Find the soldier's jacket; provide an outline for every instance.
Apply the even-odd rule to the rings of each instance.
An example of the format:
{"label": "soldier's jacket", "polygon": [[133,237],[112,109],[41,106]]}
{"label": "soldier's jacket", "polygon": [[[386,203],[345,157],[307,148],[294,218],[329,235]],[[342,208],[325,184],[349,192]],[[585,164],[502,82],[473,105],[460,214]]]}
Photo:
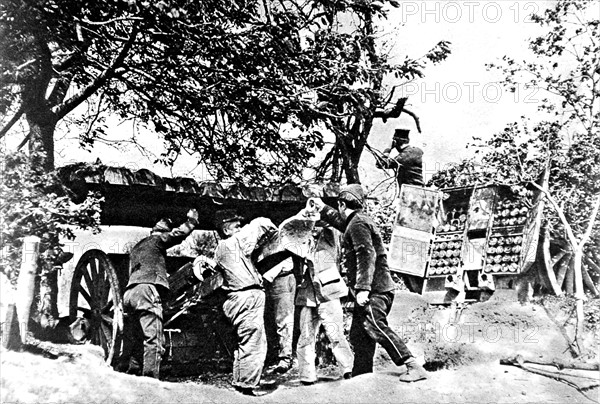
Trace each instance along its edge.
{"label": "soldier's jacket", "polygon": [[261,275],[253,262],[252,257],[255,250],[260,247],[260,243],[266,238],[270,238],[277,233],[277,228],[268,218],[257,218],[241,228],[239,232],[226,239],[220,241],[217,246],[214,259],[217,263],[219,269],[222,273],[224,282],[223,289],[229,291],[237,291],[263,287],[263,279]]}
{"label": "soldier's jacket", "polygon": [[391,277],[387,260],[387,254],[384,244],[377,227],[371,218],[360,211],[355,211],[344,221],[338,211],[326,205],[321,211],[321,219],[343,232],[342,243],[342,262],[347,271],[349,287],[358,290],[365,290],[380,293],[384,293],[395,289],[395,285]]}
{"label": "soldier's jacket", "polygon": [[338,259],[340,247],[334,228],[325,228],[322,229],[316,240],[315,246],[312,250],[306,265],[306,269],[301,283],[297,289],[296,305],[314,307],[323,302],[341,298],[347,295],[348,289],[344,281],[339,272],[339,259]]}
{"label": "soldier's jacket", "polygon": [[194,229],[196,222],[192,220],[188,220],[179,227],[167,232],[153,234],[139,241],[132,249],[130,253],[129,270],[130,277],[127,287],[144,283],[153,284],[159,286],[159,294],[169,290],[169,284],[167,276],[166,263],[166,253],[169,248],[181,243]]}
{"label": "soldier's jacket", "polygon": [[391,159],[389,158],[384,161],[382,165],[385,168],[389,168],[396,169],[396,176],[399,187],[403,184],[423,186],[422,158],[423,152],[421,149],[407,145],[400,150],[398,155]]}

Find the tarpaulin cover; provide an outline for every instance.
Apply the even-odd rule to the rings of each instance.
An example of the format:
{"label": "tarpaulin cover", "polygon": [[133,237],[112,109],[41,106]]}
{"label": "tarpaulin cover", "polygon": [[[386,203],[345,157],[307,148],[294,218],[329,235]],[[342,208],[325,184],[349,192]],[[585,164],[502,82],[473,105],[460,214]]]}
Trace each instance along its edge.
{"label": "tarpaulin cover", "polygon": [[97,191],[105,198],[101,219],[102,225],[120,225],[150,227],[160,218],[169,217],[177,223],[184,220],[187,211],[192,207],[200,212],[200,229],[214,229],[213,222],[214,213],[221,209],[234,209],[247,220],[261,216],[270,218],[277,225],[300,211],[305,205],[308,198],[312,196],[322,197],[326,202],[332,202],[339,190],[339,185],[335,183],[311,184],[303,186],[288,184],[277,187],[252,187],[237,183],[199,182],[191,178],[182,177],[172,178],[162,177],[146,169],[133,170],[125,167],[114,167],[101,164],[77,163],[59,168],[59,175],[63,182],[73,193],[75,200],[82,201],[90,191]]}

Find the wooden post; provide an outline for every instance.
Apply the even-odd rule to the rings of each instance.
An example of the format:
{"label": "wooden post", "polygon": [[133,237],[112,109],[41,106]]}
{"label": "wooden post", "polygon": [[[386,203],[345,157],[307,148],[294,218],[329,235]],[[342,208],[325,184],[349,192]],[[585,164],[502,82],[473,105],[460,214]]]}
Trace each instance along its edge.
{"label": "wooden post", "polygon": [[15,303],[17,311],[17,315],[21,329],[21,338],[23,343],[26,342],[28,326],[30,316],[31,306],[34,298],[35,280],[37,272],[39,253],[39,245],[41,238],[34,236],[29,236],[24,238],[22,254],[22,262],[17,284],[17,294]]}
{"label": "wooden post", "polygon": [[6,320],[2,332],[2,346],[6,349],[19,351],[22,347],[22,338],[20,332],[19,325],[19,321],[17,317],[16,309],[15,304],[9,304],[8,309],[6,315]]}

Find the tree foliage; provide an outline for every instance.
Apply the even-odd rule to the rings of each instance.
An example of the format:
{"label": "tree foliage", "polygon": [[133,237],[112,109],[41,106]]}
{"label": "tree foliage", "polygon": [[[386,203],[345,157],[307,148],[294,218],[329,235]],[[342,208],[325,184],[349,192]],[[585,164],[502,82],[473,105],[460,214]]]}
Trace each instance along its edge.
{"label": "tree foliage", "polygon": [[[407,59],[399,65],[391,65],[376,47],[376,22],[385,19],[387,6],[398,7],[398,2],[332,1],[241,1],[133,0],[112,2],[79,0],[7,0],[0,3],[0,137],[6,136],[19,122],[26,121],[22,145],[29,143],[30,158],[20,155],[8,156],[1,190],[11,203],[3,205],[5,228],[3,235],[11,260],[17,256],[23,235],[41,235],[48,252],[58,246],[58,237],[71,235],[63,223],[95,224],[98,200],[91,198],[81,208],[72,207],[62,193],[57,198],[43,193],[54,186],[54,139],[57,126],[74,115],[74,110],[86,102],[92,106],[78,121],[80,144],[90,147],[108,131],[105,120],[108,115],[134,120],[140,125],[162,135],[167,145],[162,161],[171,162],[184,150],[196,155],[216,179],[244,180],[257,184],[297,180],[315,151],[324,147],[323,130],[332,130],[338,140],[321,168],[319,176],[340,180],[344,173],[350,182],[359,182],[357,166],[368,137],[374,111],[394,103],[393,92],[385,98],[381,79],[388,73],[406,81],[423,75],[425,61],[440,62],[450,52],[445,41],[419,60]],[[14,264],[5,264],[6,271],[14,272]],[[92,214],[87,220],[81,215],[86,212]],[[33,217],[28,209],[35,206]]]}
{"label": "tree foliage", "polygon": [[[356,165],[366,139],[348,139],[348,125],[363,125],[363,138],[370,127],[368,111],[383,106],[380,79],[385,73],[393,73],[405,79],[422,75],[422,62],[408,59],[400,66],[388,66],[375,49],[374,19],[386,16],[383,2],[345,1],[213,1],[193,2],[182,0],[97,2],[56,0],[8,1],[0,5],[1,39],[0,111],[26,117],[29,127],[31,144],[38,142],[48,154],[48,168],[53,167],[53,134],[57,123],[92,96],[108,111],[125,119],[131,119],[161,134],[166,141],[165,162],[171,162],[184,150],[191,152],[206,165],[216,179],[247,180],[256,184],[297,179],[314,152],[323,147],[323,127],[334,130],[344,148],[353,147],[359,150],[347,164]],[[106,130],[101,119],[91,116],[80,138],[82,143],[92,143]],[[437,62],[448,52],[446,43],[426,56]],[[350,23],[357,17],[357,27]]]}
{"label": "tree foliage", "polygon": [[84,203],[77,205],[72,202],[66,190],[55,175],[46,173],[41,167],[34,167],[29,163],[36,158],[23,153],[7,156],[2,167],[0,186],[0,237],[3,250],[0,256],[0,271],[6,275],[11,282],[16,282],[21,262],[23,238],[27,236],[37,236],[41,239],[40,250],[43,254],[44,262],[50,270],[56,261],[60,261],[61,249],[61,240],[74,238],[73,228],[78,227],[97,231],[100,219],[100,204],[103,200],[91,194]]}
{"label": "tree foliage", "polygon": [[[383,97],[382,77],[390,73],[405,81],[423,75],[424,60],[439,62],[448,54],[448,44],[443,42],[420,60],[406,59],[400,66],[390,66],[376,48],[376,19],[385,17],[385,8],[400,5],[395,1],[340,0],[336,1],[256,0],[241,1],[139,0],[96,1],[82,0],[4,0],[0,8],[0,139],[25,120],[22,145],[29,144],[30,157],[11,156],[2,186],[2,194],[16,196],[15,203],[3,205],[4,237],[3,271],[13,276],[22,236],[41,235],[47,264],[52,267],[60,236],[72,236],[65,224],[97,225],[98,200],[90,197],[81,207],[72,206],[65,195],[54,194],[54,145],[56,128],[68,120],[79,124],[79,143],[90,148],[109,131],[106,122],[108,115],[135,121],[138,128],[160,135],[166,144],[161,160],[169,165],[184,151],[196,156],[216,180],[244,181],[253,185],[299,181],[311,157],[325,146],[323,132],[332,131],[337,140],[317,176],[340,180],[344,174],[348,182],[359,182],[357,166],[366,144],[375,111],[394,103],[391,95]],[[88,103],[88,112],[73,120],[75,109]],[[45,314],[52,317],[55,309]]]}
{"label": "tree foliage", "polygon": [[[323,85],[317,89],[319,105],[327,109],[327,114],[323,121],[325,125],[335,136],[335,144],[330,148],[323,161],[319,163],[316,171],[318,178],[327,177],[334,181],[341,181],[344,177],[348,183],[360,183],[358,168],[363,152],[370,149],[367,143],[375,117],[397,117],[403,112],[415,115],[403,107],[406,100],[398,97],[395,93],[396,88],[414,79],[423,77],[426,64],[442,62],[450,53],[450,42],[441,41],[427,53],[416,59],[406,56],[404,60],[397,64],[391,63],[380,42],[375,39],[383,33],[378,30],[378,22],[386,19],[388,11],[381,2],[343,1],[334,3],[338,11],[331,20],[338,23],[327,30],[325,36],[321,35],[333,47],[327,56],[327,60],[333,60],[333,69],[323,79]],[[339,19],[350,14],[352,17],[351,33],[340,29]],[[394,76],[396,85],[387,88],[384,84],[384,78]],[[397,7],[399,3],[391,1],[392,7]],[[341,60],[335,55],[346,56]]]}

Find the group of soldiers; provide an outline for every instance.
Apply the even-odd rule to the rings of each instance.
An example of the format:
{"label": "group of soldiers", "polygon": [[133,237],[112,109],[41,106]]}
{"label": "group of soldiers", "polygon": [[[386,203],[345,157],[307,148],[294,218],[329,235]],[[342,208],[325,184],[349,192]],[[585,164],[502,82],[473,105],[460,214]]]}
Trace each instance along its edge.
{"label": "group of soldiers", "polygon": [[[220,237],[214,255],[214,270],[221,272],[225,295],[222,310],[236,333],[237,345],[234,353],[232,386],[243,394],[256,396],[267,393],[259,388],[267,353],[264,317],[267,297],[271,300],[279,342],[278,361],[273,370],[282,374],[292,368],[292,339],[295,310],[299,310],[300,333],[296,350],[300,383],[309,385],[317,382],[315,343],[322,324],[344,380],[372,371],[376,344],[380,344],[397,366],[404,366],[400,381],[411,382],[426,379],[428,374],[417,362],[403,341],[389,326],[387,319],[393,303],[395,286],[388,266],[386,249],[376,225],[365,212],[365,192],[360,184],[352,184],[341,187],[335,208],[327,205],[319,198],[310,198],[298,217],[314,223],[309,250],[305,253],[275,246],[271,254],[260,253],[278,237],[278,228],[267,218],[259,217],[242,226],[243,218],[230,210],[218,211],[215,216],[215,227]],[[124,309],[131,319],[126,327],[124,353],[126,372],[158,378],[164,346],[162,301],[170,290],[165,261],[167,249],[182,242],[198,224],[198,212],[193,209],[187,213],[187,221],[175,228],[169,219],[162,219],[153,227],[151,235],[138,242],[130,252],[130,277],[124,296]],[[395,160],[388,157],[390,150],[385,150],[378,164],[385,168],[395,168],[399,182],[422,185],[421,150],[408,147],[408,130],[396,130],[392,145],[399,151]],[[355,302],[348,342],[344,333],[342,299],[349,294]],[[343,262],[347,277],[347,285],[340,272],[339,262]]]}

